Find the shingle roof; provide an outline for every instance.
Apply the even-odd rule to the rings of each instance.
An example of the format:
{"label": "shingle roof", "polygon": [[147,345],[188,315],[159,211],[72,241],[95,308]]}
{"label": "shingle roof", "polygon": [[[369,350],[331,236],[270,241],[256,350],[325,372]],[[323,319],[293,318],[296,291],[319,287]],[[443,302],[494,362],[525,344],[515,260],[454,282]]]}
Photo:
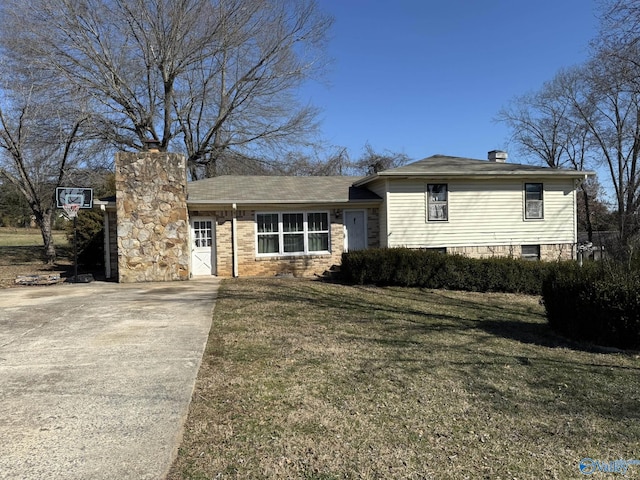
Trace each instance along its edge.
{"label": "shingle roof", "polygon": [[379,196],[365,188],[354,187],[353,184],[365,177],[333,176],[318,177],[288,176],[229,176],[225,175],[191,182],[187,184],[188,203],[239,204],[253,204],[334,203],[341,203],[375,201],[382,201]]}
{"label": "shingle roof", "polygon": [[445,177],[463,176],[468,177],[483,176],[567,176],[581,178],[587,175],[594,175],[594,172],[569,170],[518,164],[506,162],[505,163],[474,159],[441,155],[432,156],[394,169],[386,170],[365,178],[354,184],[360,186],[380,177],[407,176],[438,176]]}

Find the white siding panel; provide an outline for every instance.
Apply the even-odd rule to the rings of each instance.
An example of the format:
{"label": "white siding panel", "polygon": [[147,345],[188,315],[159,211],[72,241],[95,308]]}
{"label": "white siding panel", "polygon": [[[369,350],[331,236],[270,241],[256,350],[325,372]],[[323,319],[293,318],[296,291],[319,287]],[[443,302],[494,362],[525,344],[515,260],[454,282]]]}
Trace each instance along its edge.
{"label": "white siding panel", "polygon": [[541,182],[544,186],[544,220],[524,220],[524,180],[507,180],[485,181],[450,181],[434,180],[434,183],[448,183],[448,222],[427,222],[426,217],[426,184],[432,182],[407,180],[390,182],[388,198],[388,232],[389,246],[428,247],[565,243],[575,243],[575,212],[572,179],[562,179]]}

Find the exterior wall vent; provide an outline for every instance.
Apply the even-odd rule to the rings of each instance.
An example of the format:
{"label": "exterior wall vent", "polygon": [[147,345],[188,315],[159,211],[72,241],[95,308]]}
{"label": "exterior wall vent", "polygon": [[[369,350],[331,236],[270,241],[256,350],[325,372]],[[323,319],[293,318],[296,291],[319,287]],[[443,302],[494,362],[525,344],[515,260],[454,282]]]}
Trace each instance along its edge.
{"label": "exterior wall vent", "polygon": [[508,156],[507,152],[499,150],[493,150],[488,152],[488,160],[494,162],[502,163],[506,163]]}

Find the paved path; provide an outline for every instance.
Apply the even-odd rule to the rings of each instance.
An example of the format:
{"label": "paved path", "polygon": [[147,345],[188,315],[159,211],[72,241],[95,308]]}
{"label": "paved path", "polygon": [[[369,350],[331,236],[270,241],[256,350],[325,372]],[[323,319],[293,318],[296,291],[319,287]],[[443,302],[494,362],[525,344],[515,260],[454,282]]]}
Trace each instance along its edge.
{"label": "paved path", "polygon": [[99,283],[19,288],[0,290],[0,479],[160,479],[165,476],[176,453],[198,370],[210,328],[218,281],[214,278],[184,282],[129,284]]}

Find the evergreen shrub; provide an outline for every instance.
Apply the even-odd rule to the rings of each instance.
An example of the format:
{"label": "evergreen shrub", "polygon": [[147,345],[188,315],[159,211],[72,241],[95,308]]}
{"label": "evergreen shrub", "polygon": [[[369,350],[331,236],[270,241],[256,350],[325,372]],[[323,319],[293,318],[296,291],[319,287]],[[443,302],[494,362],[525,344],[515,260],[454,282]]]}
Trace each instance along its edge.
{"label": "evergreen shrub", "polygon": [[373,249],[343,253],[341,271],[344,281],[357,284],[394,285],[416,287],[486,292],[490,291],[535,294],[540,294],[543,280],[552,264],[544,262],[533,262],[510,258],[473,259],[459,255],[449,255],[427,250],[401,248]]}
{"label": "evergreen shrub", "polygon": [[[103,217],[101,212],[96,209],[81,209],[78,213],[76,221],[77,227],[77,235],[78,263],[90,269],[96,269],[104,265],[104,246]],[[74,236],[73,221],[68,221],[65,226],[66,234],[71,248],[73,248]]]}
{"label": "evergreen shrub", "polygon": [[553,329],[570,338],[602,345],[626,349],[640,349],[640,272],[616,264],[604,263],[587,263],[581,268],[576,265],[563,265],[553,270],[543,284],[543,298],[549,323]]}

